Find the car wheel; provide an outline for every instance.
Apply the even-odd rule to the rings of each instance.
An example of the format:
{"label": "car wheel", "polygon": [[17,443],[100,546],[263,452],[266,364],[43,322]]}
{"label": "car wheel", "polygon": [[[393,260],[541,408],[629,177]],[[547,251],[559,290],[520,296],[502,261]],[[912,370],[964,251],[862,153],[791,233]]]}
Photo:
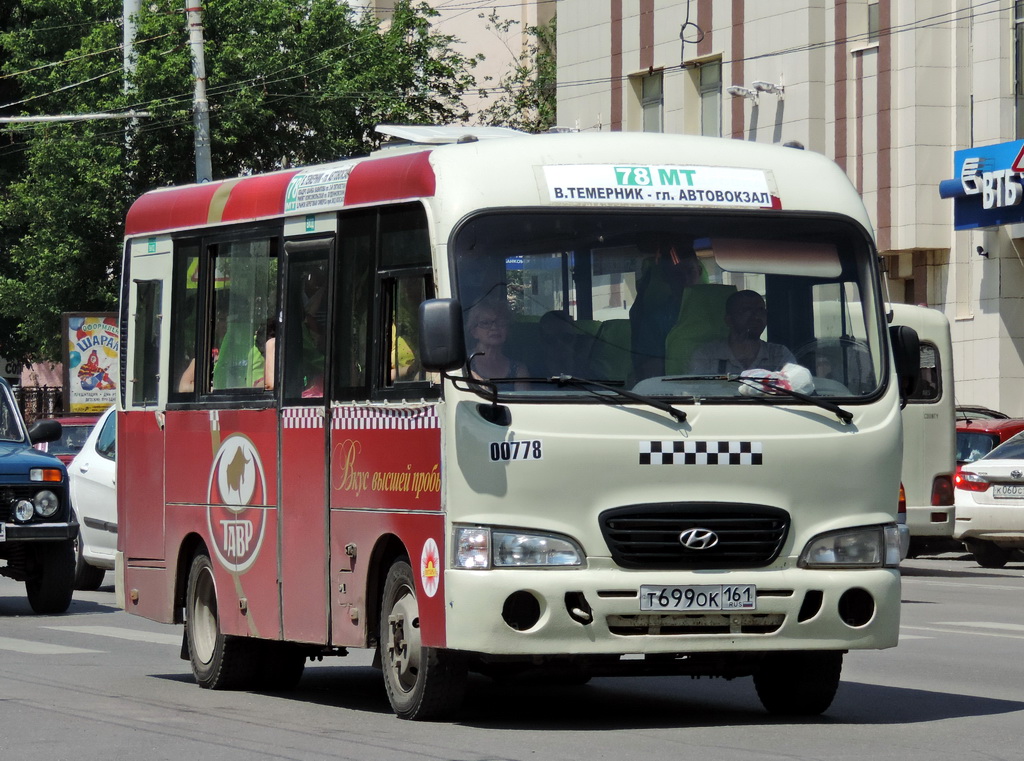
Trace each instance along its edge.
{"label": "car wheel", "polygon": [[212,562],[207,554],[200,552],[193,558],[187,582],[185,631],[193,674],[201,687],[212,689],[249,689],[257,686],[259,671],[258,647],[261,641],[223,634],[219,628],[218,605]]}
{"label": "car wheel", "polygon": [[813,651],[809,652],[784,652],[767,654],[754,677],[755,688],[764,708],[772,714],[807,716],[815,716],[824,712],[831,704],[838,688],[842,666],[843,653],[832,651]]}
{"label": "car wheel", "polygon": [[1011,550],[1001,547],[990,541],[982,540],[973,540],[965,543],[968,551],[972,553],[977,563],[984,568],[1000,568],[1005,566],[1009,560],[1012,553]]}
{"label": "car wheel", "polygon": [[33,574],[25,583],[29,603],[36,614],[55,614],[65,612],[69,607],[73,596],[75,577],[75,552],[73,539],[64,541],[39,543],[34,549],[35,557]]}
{"label": "car wheel", "polygon": [[418,605],[412,571],[408,562],[400,559],[389,568],[382,595],[378,644],[387,696],[398,718],[414,720],[437,720],[449,717],[461,706],[467,678],[467,663],[462,653],[423,646],[421,642]]}
{"label": "car wheel", "polygon": [[76,563],[75,564],[75,576],[74,589],[85,591],[96,591],[102,584],[106,573],[105,569],[95,567],[88,564],[83,555],[83,543],[80,530],[74,541]]}

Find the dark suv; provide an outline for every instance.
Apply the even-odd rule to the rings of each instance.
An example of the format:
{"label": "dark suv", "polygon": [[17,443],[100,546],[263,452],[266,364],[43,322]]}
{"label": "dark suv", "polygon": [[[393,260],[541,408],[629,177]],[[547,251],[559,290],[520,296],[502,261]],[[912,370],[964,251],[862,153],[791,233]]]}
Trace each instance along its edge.
{"label": "dark suv", "polygon": [[78,525],[71,513],[66,467],[57,458],[34,449],[33,444],[55,440],[61,437],[61,424],[54,420],[40,420],[27,429],[8,384],[0,377],[0,559],[6,560],[6,566],[0,567],[0,574],[25,583],[29,603],[36,613],[47,614],[63,613],[69,607],[74,589],[75,559],[74,540],[78,533]]}

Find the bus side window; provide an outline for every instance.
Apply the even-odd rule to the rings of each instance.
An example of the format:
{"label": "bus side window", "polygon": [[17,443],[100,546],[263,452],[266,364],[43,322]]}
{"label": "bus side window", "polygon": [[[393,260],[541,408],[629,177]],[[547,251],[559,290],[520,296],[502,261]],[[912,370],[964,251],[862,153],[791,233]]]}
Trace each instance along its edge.
{"label": "bus side window", "polygon": [[399,384],[426,381],[426,375],[418,360],[417,353],[419,330],[419,305],[428,298],[431,290],[427,278],[422,276],[385,279],[382,283],[386,311],[384,341],[385,346],[383,379],[385,387],[394,387]]}
{"label": "bus side window", "polygon": [[212,391],[264,389],[266,385],[266,343],[272,331],[267,329],[277,312],[277,262],[272,239],[243,240],[218,244],[213,260],[215,281],[212,300],[214,333],[210,344],[216,354],[213,360]]}
{"label": "bus side window", "polygon": [[191,394],[195,387],[198,313],[199,303],[199,245],[196,241],[176,242],[174,254],[173,275],[171,290],[173,323],[170,327],[171,357],[169,392],[172,398],[182,399],[182,395]]}
{"label": "bus side window", "polygon": [[286,242],[288,265],[284,310],[285,338],[285,360],[282,366],[285,400],[323,399],[328,327],[329,258],[332,240]]}

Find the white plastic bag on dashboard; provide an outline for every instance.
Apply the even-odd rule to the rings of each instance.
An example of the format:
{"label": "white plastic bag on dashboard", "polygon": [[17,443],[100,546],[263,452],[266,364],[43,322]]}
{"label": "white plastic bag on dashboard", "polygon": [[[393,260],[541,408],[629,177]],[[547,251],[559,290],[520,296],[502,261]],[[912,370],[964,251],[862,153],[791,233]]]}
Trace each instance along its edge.
{"label": "white plastic bag on dashboard", "polygon": [[755,396],[770,395],[774,393],[774,388],[806,394],[813,394],[815,389],[810,371],[803,366],[793,363],[788,363],[779,371],[770,371],[758,369],[744,371],[740,375],[739,386],[739,394],[746,396]]}

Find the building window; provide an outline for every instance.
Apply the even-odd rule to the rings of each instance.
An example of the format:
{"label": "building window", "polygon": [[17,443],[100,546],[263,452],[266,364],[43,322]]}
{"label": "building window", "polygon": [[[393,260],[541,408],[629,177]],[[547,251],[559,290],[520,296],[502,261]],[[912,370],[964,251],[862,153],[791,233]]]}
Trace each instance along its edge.
{"label": "building window", "polygon": [[721,137],[721,107],[722,93],[721,60],[706,62],[698,68],[699,79],[701,135]]}
{"label": "building window", "polygon": [[880,26],[879,2],[869,2],[867,6],[868,36],[868,42],[872,43],[878,41]]}
{"label": "building window", "polygon": [[641,84],[642,132],[663,132],[663,77],[662,72],[656,72],[642,77]]}
{"label": "building window", "polygon": [[1024,1],[1016,0],[1014,4],[1014,81],[1015,103],[1015,137],[1020,138],[1024,135]]}

